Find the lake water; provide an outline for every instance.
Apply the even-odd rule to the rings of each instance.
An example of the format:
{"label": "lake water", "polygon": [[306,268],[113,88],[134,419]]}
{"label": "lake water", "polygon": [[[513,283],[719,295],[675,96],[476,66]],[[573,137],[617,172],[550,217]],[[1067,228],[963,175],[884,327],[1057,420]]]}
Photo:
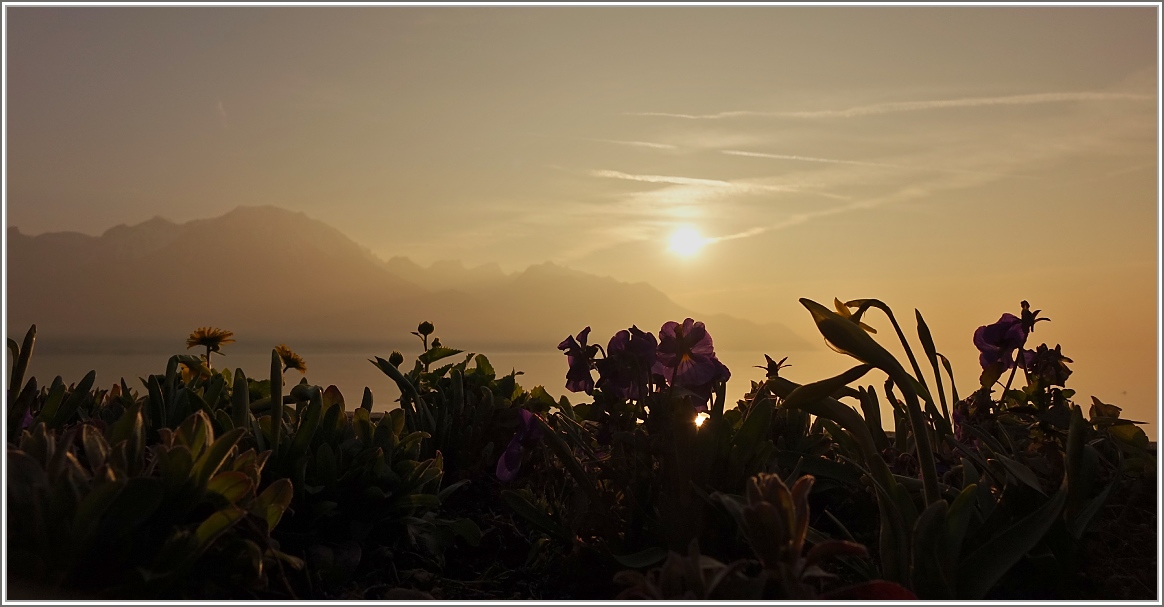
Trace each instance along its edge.
{"label": "lake water", "polygon": [[[1124,408],[1123,417],[1148,422],[1144,430],[1155,441],[1158,406],[1155,365],[1144,364],[1140,370],[1114,352],[1071,353],[1075,361],[1068,386],[1077,390],[1076,401],[1087,411],[1092,394]],[[142,388],[136,378],[163,372],[169,356],[179,352],[160,350],[153,352],[107,353],[71,351],[67,346],[41,349],[39,344],[30,364],[30,372],[45,386],[59,373],[68,384],[79,380],[90,370],[97,370],[97,385],[108,387],[123,377],[131,388]],[[365,385],[373,391],[375,411],[391,409],[400,395],[394,383],[367,360],[376,355],[387,358],[393,348],[378,351],[367,347],[332,345],[297,349],[308,365],[307,380],[320,385],[336,384],[351,404],[359,403]],[[541,384],[556,398],[565,393],[573,404],[585,402],[585,394],[572,394],[565,390],[566,357],[555,349],[536,351],[485,350],[499,376],[515,369],[523,372],[517,382],[528,389]],[[787,355],[792,366],[781,375],[802,384],[836,375],[856,364],[851,358],[826,350],[768,353],[778,359]],[[749,380],[762,380],[764,371],[753,366],[765,364],[762,351],[717,351],[718,358],[733,371],[728,387],[729,406],[749,391]],[[241,367],[251,377],[267,377],[271,351],[229,347],[226,356],[215,355],[214,366]],[[951,354],[956,376],[963,397],[975,387],[978,371],[975,351]],[[885,376],[875,371],[861,381],[865,384],[882,385]],[[290,370],[286,376],[287,383],[298,383],[301,375]],[[403,352],[409,361],[419,353],[418,349]],[[883,420],[892,420],[884,402]],[[928,365],[922,360],[923,369],[928,372]]]}

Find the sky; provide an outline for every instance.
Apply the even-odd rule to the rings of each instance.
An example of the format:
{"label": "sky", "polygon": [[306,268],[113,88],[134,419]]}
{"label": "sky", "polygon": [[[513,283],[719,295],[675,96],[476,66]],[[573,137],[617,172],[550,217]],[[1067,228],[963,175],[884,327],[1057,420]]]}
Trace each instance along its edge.
{"label": "sky", "polygon": [[509,272],[547,261],[631,282],[647,281],[691,309],[783,323],[806,336],[816,336],[799,299],[879,297],[909,320],[915,307],[924,311],[938,343],[971,375],[976,364],[970,334],[1027,299],[1051,318],[1036,334],[1075,358],[1078,379],[1104,389],[1107,403],[1132,398],[1146,412],[1156,403],[1159,265],[1157,7],[670,7],[46,8],[9,6],[7,15],[7,224],[30,234],[68,229],[92,234],[159,215],[175,221],[218,216],[239,205],[274,204],[324,220],[384,258],[402,254],[424,264],[443,259],[498,263]]}

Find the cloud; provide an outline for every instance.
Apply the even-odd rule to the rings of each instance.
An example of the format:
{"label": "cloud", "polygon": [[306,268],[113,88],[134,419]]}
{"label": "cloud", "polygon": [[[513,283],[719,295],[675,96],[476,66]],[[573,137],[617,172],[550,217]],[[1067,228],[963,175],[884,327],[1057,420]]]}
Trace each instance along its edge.
{"label": "cloud", "polygon": [[664,117],[692,120],[712,120],[743,117],[808,118],[847,118],[892,113],[957,108],[1009,105],[1025,105],[1072,102],[1133,101],[1155,101],[1156,97],[1152,95],[1100,92],[1058,92],[992,97],[975,97],[955,99],[891,102],[851,107],[843,110],[826,110],[791,112],[749,111],[729,111],[707,114],[691,114],[656,112],[631,112],[626,115]]}
{"label": "cloud", "polygon": [[641,141],[629,141],[605,139],[588,138],[587,141],[606,143],[628,146],[658,149],[674,149],[677,147],[669,144]]}
{"label": "cloud", "polygon": [[676,176],[632,174],[610,170],[596,170],[590,172],[591,176],[652,183],[703,186],[729,188],[734,187],[732,183],[727,181]]}
{"label": "cloud", "polygon": [[1003,177],[1009,176],[1008,174],[958,169],[938,168],[920,166],[915,164],[907,165],[823,158],[794,155],[784,155],[734,150],[722,150],[721,153],[728,155],[770,159],[835,164],[895,169],[902,170],[915,170],[967,174],[976,174]]}
{"label": "cloud", "polygon": [[223,102],[219,99],[216,104],[216,109],[219,116],[220,122],[222,126],[226,126],[228,117]]}

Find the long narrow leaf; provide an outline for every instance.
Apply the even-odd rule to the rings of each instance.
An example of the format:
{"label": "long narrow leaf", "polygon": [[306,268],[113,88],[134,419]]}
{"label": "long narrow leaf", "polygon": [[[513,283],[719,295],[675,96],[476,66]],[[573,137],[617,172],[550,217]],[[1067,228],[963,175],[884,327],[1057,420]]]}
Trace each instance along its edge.
{"label": "long narrow leaf", "polygon": [[963,560],[958,567],[962,574],[958,581],[959,598],[966,600],[979,600],[985,597],[992,587],[1027,553],[1038,544],[1057,519],[1067,501],[1067,492],[1061,489],[1041,507],[1002,531]]}

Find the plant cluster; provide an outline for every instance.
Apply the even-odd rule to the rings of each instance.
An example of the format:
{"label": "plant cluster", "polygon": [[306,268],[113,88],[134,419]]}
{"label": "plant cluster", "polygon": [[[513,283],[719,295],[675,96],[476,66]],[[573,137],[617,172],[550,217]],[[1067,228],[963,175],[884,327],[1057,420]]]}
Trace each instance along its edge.
{"label": "plant cluster", "polygon": [[[400,390],[399,407],[375,413],[370,389],[350,408],[338,388],[308,383],[304,359],[282,343],[272,350],[270,371],[258,378],[210,363],[234,337],[223,329],[200,327],[186,342],[205,354],[172,356],[164,373],[141,378],[141,386],[96,387],[93,371],[71,386],[58,377],[44,388],[25,376],[36,337],[35,325],[20,343],[9,340],[13,363],[7,396],[8,486],[10,580],[108,598],[395,598],[890,599],[1071,598],[1073,574],[1086,564],[1088,532],[1114,493],[1155,473],[1155,458],[1144,432],[1117,407],[1094,398],[1086,416],[1065,384],[1072,372],[1060,346],[1028,344],[1041,317],[1028,304],[973,333],[982,369],[975,391],[960,398],[949,361],[938,351],[920,312],[915,314],[925,373],[891,308],[876,299],[822,305],[801,299],[828,345],[860,363],[836,377],[800,385],[780,376],[788,361],[765,357],[765,377],[728,408],[729,369],[718,359],[708,327],[690,318],[663,324],[657,334],[629,326],[603,344],[591,343],[589,326],[557,345],[566,357],[565,387],[582,401],[554,400],[543,387],[522,388],[517,370],[499,376],[487,357],[442,345],[429,321],[416,328],[423,350],[409,368],[400,352],[370,360]],[[867,312],[883,312],[909,359],[904,365],[875,340]],[[881,387],[857,383],[874,370],[886,376]],[[304,374],[297,385],[284,381],[289,370]],[[893,415],[882,422],[881,402]]]}

